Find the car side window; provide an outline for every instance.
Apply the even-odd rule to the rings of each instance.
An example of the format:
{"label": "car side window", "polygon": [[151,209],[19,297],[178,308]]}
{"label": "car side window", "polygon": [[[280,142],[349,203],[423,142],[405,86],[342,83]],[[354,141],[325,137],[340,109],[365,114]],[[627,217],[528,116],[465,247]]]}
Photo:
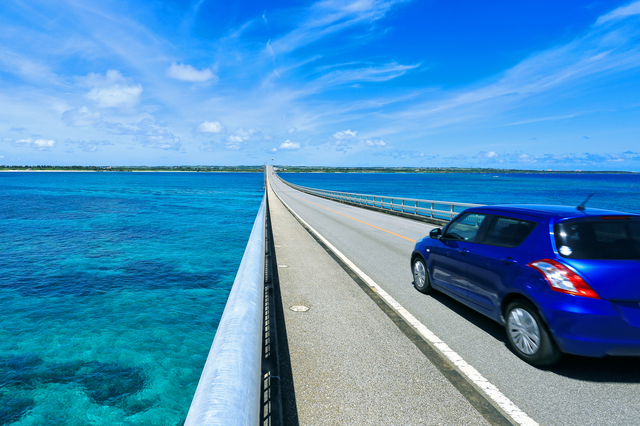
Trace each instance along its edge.
{"label": "car side window", "polygon": [[536,226],[535,222],[500,216],[495,216],[489,225],[482,241],[483,244],[493,245],[505,247],[515,247],[521,244],[528,236]]}
{"label": "car side window", "polygon": [[445,233],[442,238],[445,239],[473,242],[486,216],[485,214],[473,213],[465,214],[458,218],[448,226]]}

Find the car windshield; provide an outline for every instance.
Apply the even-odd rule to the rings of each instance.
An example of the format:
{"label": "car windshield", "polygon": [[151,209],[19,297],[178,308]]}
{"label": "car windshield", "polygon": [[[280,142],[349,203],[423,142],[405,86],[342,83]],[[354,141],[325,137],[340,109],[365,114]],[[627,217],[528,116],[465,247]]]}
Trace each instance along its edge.
{"label": "car windshield", "polygon": [[626,260],[640,260],[640,218],[633,216],[605,216],[586,219],[567,220],[554,225],[555,242],[560,255],[566,258],[579,259]]}

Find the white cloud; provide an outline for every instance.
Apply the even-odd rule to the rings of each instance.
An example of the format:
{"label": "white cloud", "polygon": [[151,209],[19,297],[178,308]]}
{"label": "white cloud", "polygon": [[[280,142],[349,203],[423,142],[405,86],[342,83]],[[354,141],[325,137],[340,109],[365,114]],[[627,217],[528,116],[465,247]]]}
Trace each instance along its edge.
{"label": "white cloud", "polygon": [[192,82],[205,82],[211,80],[217,81],[218,77],[213,73],[211,69],[206,68],[199,70],[190,65],[180,64],[173,62],[166,72],[167,76],[178,80]]}
{"label": "white cloud", "polygon": [[226,137],[225,144],[225,149],[230,150],[239,150],[243,149],[248,140],[251,139],[252,135],[256,133],[256,130],[252,129],[248,129],[246,130],[239,128],[230,135]]}
{"label": "white cloud", "polygon": [[493,159],[497,159],[499,156],[500,155],[493,151],[488,152],[482,151],[475,156],[475,158]]}
{"label": "white cloud", "polygon": [[289,128],[287,132],[290,134],[292,134],[296,132],[297,130],[297,128],[292,126],[292,127]]}
{"label": "white cloud", "polygon": [[387,157],[391,157],[397,160],[412,159],[429,159],[433,160],[439,156],[436,154],[432,154],[426,155],[422,152],[410,150],[385,150],[381,151],[373,151],[372,155],[376,156]]}
{"label": "white cloud", "polygon": [[243,144],[239,142],[227,142],[225,146],[225,149],[230,150],[241,150],[243,146]]}
{"label": "white cloud", "polygon": [[227,130],[219,121],[210,122],[206,121],[200,125],[196,130],[197,132],[202,133],[216,134],[223,133]]}
{"label": "white cloud", "polygon": [[115,70],[109,70],[104,77],[99,74],[91,73],[85,77],[77,78],[81,86],[87,87],[91,87],[91,90],[85,94],[85,97],[95,102],[98,107],[105,108],[125,108],[132,107],[138,104],[143,89],[140,84],[134,85],[128,83],[128,80],[123,77],[119,71]]}
{"label": "white cloud", "polygon": [[95,101],[98,106],[103,108],[120,107],[131,107],[136,105],[139,101],[139,97],[143,90],[141,85],[137,85],[135,86],[114,86],[107,88],[93,88],[90,92],[85,95],[88,99]]}
{"label": "white cloud", "polygon": [[87,107],[83,107],[79,109],[74,109],[68,110],[63,113],[61,118],[67,125],[75,127],[88,126],[96,124],[99,121],[100,115],[98,112],[93,112],[89,111]]}
{"label": "white cloud", "polygon": [[357,131],[352,131],[348,129],[349,130],[336,132],[332,137],[337,140],[351,140],[356,138],[357,136]]}
{"label": "white cloud", "polygon": [[232,134],[227,137],[227,141],[237,143],[242,143],[248,141],[251,137],[256,132],[254,129],[250,129],[246,130],[239,128],[241,129],[238,129]]}
{"label": "white cloud", "polygon": [[365,143],[366,146],[371,147],[377,148],[378,147],[382,147],[386,146],[386,142],[380,139],[375,139],[373,140],[366,140]]}
{"label": "white cloud", "polygon": [[296,150],[300,149],[300,144],[298,143],[292,142],[289,140],[284,141],[279,147],[279,149],[284,150]]}
{"label": "white cloud", "polygon": [[36,150],[41,151],[48,151],[56,146],[55,140],[38,139],[34,140],[29,138],[25,139],[20,139],[13,142],[13,146],[24,147],[30,147]]}

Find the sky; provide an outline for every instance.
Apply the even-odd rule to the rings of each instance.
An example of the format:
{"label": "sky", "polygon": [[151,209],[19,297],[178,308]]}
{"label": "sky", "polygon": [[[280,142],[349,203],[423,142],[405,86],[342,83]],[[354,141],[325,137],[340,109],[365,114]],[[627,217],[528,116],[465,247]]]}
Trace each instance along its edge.
{"label": "sky", "polygon": [[452,167],[483,167],[546,170],[619,170],[640,172],[640,1],[516,1],[356,0],[198,1],[120,0],[3,0],[0,4],[0,165],[102,165],[107,166],[256,165]]}

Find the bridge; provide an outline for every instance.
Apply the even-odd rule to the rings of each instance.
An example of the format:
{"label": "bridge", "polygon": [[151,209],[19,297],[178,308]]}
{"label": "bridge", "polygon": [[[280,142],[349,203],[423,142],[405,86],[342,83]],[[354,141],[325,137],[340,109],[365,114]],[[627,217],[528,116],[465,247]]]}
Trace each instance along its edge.
{"label": "bridge", "polygon": [[[198,393],[205,395],[214,375],[203,374],[186,424],[387,424],[410,425],[416,424],[569,425],[637,424],[640,417],[640,371],[637,358],[592,359],[565,355],[561,363],[547,370],[528,366],[507,348],[503,327],[442,294],[422,295],[413,288],[409,257],[415,242],[448,218],[445,210],[431,208],[431,213],[419,212],[418,205],[395,204],[383,201],[366,203],[370,208],[354,207],[349,199],[330,200],[331,193],[313,195],[285,183],[268,166],[266,189],[271,250],[267,248],[273,267],[267,273],[276,284],[265,292],[273,306],[263,320],[267,324],[279,322],[268,329],[265,353],[277,352],[276,365],[262,369],[263,394],[258,408],[238,408],[225,415],[237,418],[240,410],[256,412],[256,418],[246,423],[210,415],[211,422],[195,421],[197,410],[213,400],[198,402]],[[247,404],[246,398],[240,397],[241,404]]]}

